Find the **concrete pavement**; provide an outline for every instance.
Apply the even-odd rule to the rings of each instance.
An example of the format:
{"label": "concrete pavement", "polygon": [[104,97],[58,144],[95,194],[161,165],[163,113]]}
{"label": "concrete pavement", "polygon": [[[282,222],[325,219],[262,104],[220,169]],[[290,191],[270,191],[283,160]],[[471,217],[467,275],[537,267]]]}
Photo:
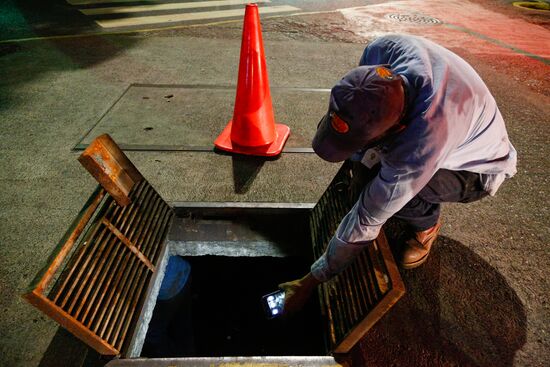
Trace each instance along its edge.
{"label": "concrete pavement", "polygon": [[[440,42],[471,62],[493,92],[507,123],[510,136],[519,154],[518,175],[503,186],[496,197],[468,205],[447,205],[444,210],[444,225],[436,253],[421,269],[402,273],[409,293],[353,352],[355,365],[493,365],[544,366],[550,361],[549,310],[549,208],[547,203],[550,135],[549,70],[545,45],[549,38],[547,28],[481,5],[449,1],[444,9],[421,1],[387,3],[332,13],[264,21],[264,36],[271,86],[329,88],[341,75],[356,64],[366,42],[382,32],[396,31],[420,34]],[[63,365],[58,358],[69,358],[75,366],[83,360],[82,346],[64,333],[57,333],[57,326],[19,298],[96,184],[79,165],[71,149],[100,119],[132,83],[235,85],[240,39],[240,23],[215,26],[122,36],[110,36],[24,42],[3,47],[0,59],[0,138],[0,364],[12,366]],[[321,161],[311,154],[284,154],[280,159],[261,163],[208,152],[173,152],[128,152],[130,158],[167,201],[244,201],[315,202],[339,167]],[[385,18],[386,14],[407,12],[435,17],[456,27],[394,23]],[[309,133],[313,132],[319,117],[318,107],[300,112],[311,121]],[[209,105],[214,115],[223,116],[222,127],[228,113],[226,105]],[[479,21],[462,18],[473,8],[487,25],[478,29]],[[513,38],[505,25],[514,24]],[[296,101],[308,105],[305,94]],[[308,123],[301,121],[306,135]]]}

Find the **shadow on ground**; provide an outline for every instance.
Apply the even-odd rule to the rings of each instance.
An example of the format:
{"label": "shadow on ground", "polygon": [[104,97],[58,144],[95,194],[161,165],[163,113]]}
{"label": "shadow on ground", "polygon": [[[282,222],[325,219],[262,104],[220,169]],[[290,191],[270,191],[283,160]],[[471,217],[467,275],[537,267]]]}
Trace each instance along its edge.
{"label": "shadow on ground", "polygon": [[[0,40],[22,39],[27,38],[71,35],[96,32],[103,30],[97,25],[92,17],[85,15],[78,10],[81,8],[89,8],[91,5],[71,5],[67,0],[5,0],[0,11]],[[125,17],[126,15],[118,13],[117,18]],[[91,7],[100,7],[105,5],[99,4]]]}
{"label": "shadow on ground", "polygon": [[[353,366],[512,366],[515,353],[526,341],[526,314],[521,301],[502,275],[479,256],[462,244],[448,237],[439,237],[427,263],[415,270],[401,271],[407,293],[369,333],[353,351]],[[390,238],[392,244],[400,242]]]}
{"label": "shadow on ground", "polygon": [[110,360],[101,356],[96,352],[88,347],[63,328],[59,327],[55,335],[40,361],[39,367],[102,367]]}
{"label": "shadow on ground", "polygon": [[[130,48],[134,47],[139,40],[134,37],[92,36],[80,36],[87,33],[100,31],[92,19],[83,15],[76,9],[63,0],[32,1],[10,0],[5,3],[0,10],[0,55],[0,66],[5,73],[0,83],[0,91],[3,101],[1,107],[8,107],[18,104],[24,104],[29,102],[21,99],[14,91],[18,86],[31,82],[44,74],[54,72],[75,71],[89,68],[116,57]],[[52,36],[78,36],[76,38],[67,38],[39,39]],[[11,41],[19,39],[31,39],[29,40]]]}
{"label": "shadow on ground", "polygon": [[[246,194],[249,190],[255,179],[266,161],[278,160],[279,156],[275,157],[264,157],[233,154],[232,156],[232,160],[234,188],[235,193],[240,194]],[[228,154],[227,152],[222,154]]]}

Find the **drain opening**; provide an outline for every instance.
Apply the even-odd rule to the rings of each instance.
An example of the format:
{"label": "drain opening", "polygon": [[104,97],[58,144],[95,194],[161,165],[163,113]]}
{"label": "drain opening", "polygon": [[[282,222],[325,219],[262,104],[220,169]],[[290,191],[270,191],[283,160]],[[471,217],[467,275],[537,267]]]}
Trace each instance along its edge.
{"label": "drain opening", "polygon": [[181,306],[172,306],[172,316],[165,312],[170,308],[165,301],[157,302],[153,316],[153,320],[160,317],[164,319],[160,324],[166,334],[162,338],[158,338],[158,331],[151,330],[156,338],[156,344],[161,348],[152,348],[149,333],[145,342],[142,357],[187,357],[257,356],[308,356],[325,355],[327,351],[323,336],[322,320],[317,297],[313,296],[309,303],[301,312],[291,319],[267,319],[262,308],[260,300],[263,295],[277,288],[279,283],[300,277],[308,270],[310,260],[298,257],[281,258],[267,257],[241,257],[199,256],[185,258],[191,265],[189,288],[184,290],[183,300],[176,300]]}
{"label": "drain opening", "polygon": [[392,13],[386,15],[385,18],[394,22],[405,23],[419,24],[424,25],[430,25],[439,24],[443,23],[439,19],[428,16],[416,14],[406,14]]}
{"label": "drain opening", "polygon": [[[306,308],[293,318],[287,320],[266,318],[260,299],[266,294],[275,291],[280,283],[301,277],[308,272],[313,259],[309,222],[309,210],[285,209],[279,214],[259,210],[219,209],[204,208],[199,210],[176,210],[182,217],[175,218],[169,238],[172,248],[190,265],[188,285],[171,302],[157,299],[152,319],[141,357],[212,357],[235,356],[310,356],[326,355],[328,351],[325,327],[318,296],[312,297]],[[169,303],[180,303],[178,307]]]}

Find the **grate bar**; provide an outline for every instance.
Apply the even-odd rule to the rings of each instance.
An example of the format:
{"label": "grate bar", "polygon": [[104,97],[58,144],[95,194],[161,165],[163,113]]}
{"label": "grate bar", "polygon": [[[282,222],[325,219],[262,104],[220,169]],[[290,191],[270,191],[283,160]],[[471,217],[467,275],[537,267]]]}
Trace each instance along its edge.
{"label": "grate bar", "polygon": [[[149,278],[152,274],[147,273],[146,281],[140,285],[138,294],[134,296],[134,300],[131,305],[129,311],[130,312],[123,327],[121,333],[117,330],[113,339],[113,344],[118,345],[122,348],[125,339],[129,328],[133,321],[136,316],[136,309],[137,303],[141,301],[137,295],[141,296],[142,292],[141,291],[147,283]],[[165,238],[168,232],[168,224],[172,219],[173,212],[169,211],[164,215],[164,219],[162,223],[163,232],[159,232],[159,234],[155,240],[156,245]],[[157,259],[158,255],[160,255],[160,246],[153,246],[153,258]]]}
{"label": "grate bar", "polygon": [[[74,273],[79,267],[80,264],[90,249],[89,242],[91,238],[93,239],[99,229],[99,223],[101,219],[111,213],[111,211],[115,209],[114,201],[108,197],[109,203],[101,208],[101,212],[102,211],[94,221],[91,226],[88,230],[83,241],[83,246],[81,246],[76,257],[75,262],[71,264],[69,273],[68,273],[60,287],[56,290],[56,294],[53,298],[53,302],[57,304],[60,299],[61,295],[64,294],[66,288],[70,282]],[[64,307],[66,300],[62,302],[61,307]],[[74,288],[75,284],[76,283],[72,283]],[[70,289],[66,292],[70,293]]]}
{"label": "grate bar", "polygon": [[[346,269],[328,282],[321,285],[319,295],[323,310],[326,316],[329,342],[337,353],[348,352],[352,345],[352,341],[356,342],[373,324],[381,315],[385,307],[394,303],[396,299],[402,295],[402,289],[397,289],[393,293],[391,281],[392,276],[399,280],[397,271],[387,276],[388,270],[386,256],[379,251],[380,241],[386,241],[383,235],[366,247],[352,264]],[[309,221],[314,254],[316,258],[322,256],[339,224],[355,203],[355,199],[359,197],[361,190],[350,190],[350,170],[345,164],[318,202],[311,214]],[[394,261],[388,256],[389,261]]]}
{"label": "grate bar", "polygon": [[[132,211],[135,206],[133,202],[130,205],[122,207],[119,213],[118,211],[121,207],[118,204],[110,220],[105,217],[101,218],[100,225],[103,227],[102,234],[95,240],[99,247],[95,254],[91,264],[87,270],[82,272],[86,272],[86,278],[82,281],[79,289],[74,297],[68,312],[72,314],[73,309],[79,300],[80,304],[75,313],[74,316],[78,315],[82,309],[86,300],[94,285],[97,278],[99,269],[98,267],[102,265],[107,252],[111,252],[113,246],[117,246],[118,242],[116,238],[105,224],[114,221],[115,225],[125,228],[129,223],[128,219],[131,217]],[[133,187],[132,192],[136,192],[136,186],[139,188],[143,185],[139,184]],[[86,290],[81,300],[78,299],[80,295],[85,288]]]}
{"label": "grate bar", "polygon": [[357,266],[359,266],[362,271],[362,275],[361,279],[365,290],[364,294],[367,299],[367,304],[368,302],[369,308],[373,307],[376,302],[376,296],[373,292],[372,284],[370,280],[370,272],[365,269],[369,269],[365,265],[365,256],[369,256],[364,252],[369,251],[365,249],[360,255],[357,262]]}
{"label": "grate bar", "polygon": [[[376,287],[376,283],[372,274],[371,270],[365,272],[368,285],[369,289],[368,293],[372,300],[373,305],[377,302],[379,294]],[[364,269],[372,269],[369,263],[369,253],[367,248],[359,258],[359,262]]]}
{"label": "grate bar", "polygon": [[[95,305],[94,311],[86,321],[87,326],[92,327],[97,314],[101,308],[105,306],[109,302],[104,302],[105,298],[110,292],[111,289],[113,289],[112,284],[118,273],[124,269],[122,262],[126,253],[126,246],[119,246],[115,241],[115,250],[113,255],[112,255],[108,265],[111,270],[103,283],[101,294]],[[133,201],[135,202],[133,210],[136,214],[132,218],[132,228],[141,226],[141,224],[143,213],[148,211],[151,196],[150,191],[150,187],[146,186]]]}
{"label": "grate bar", "polygon": [[[93,239],[93,243],[94,245],[82,267],[76,275],[76,279],[74,280],[73,284],[65,298],[61,304],[61,308],[67,306],[66,311],[71,314],[87,282],[92,275],[97,263],[99,262],[106,245],[113,236],[109,232],[100,222],[99,227],[102,228],[99,236]],[[120,208],[116,207],[115,212]],[[85,278],[81,281],[80,281],[81,277]]]}
{"label": "grate bar", "polygon": [[[77,275],[74,285],[80,285],[74,295],[72,295],[72,301],[68,308],[67,312],[71,314],[75,305],[76,305],[82,292],[88,283],[97,265],[100,261],[102,255],[110,239],[114,238],[108,230],[102,223],[107,219],[104,217],[98,225],[102,228],[100,236],[93,239],[94,243],[94,247],[80,271]],[[113,217],[117,218],[117,222],[123,216],[127,208],[127,207],[122,208],[117,205],[113,213]],[[80,282],[80,277],[84,275],[84,279]],[[118,215],[119,209],[120,211],[120,215]]]}
{"label": "grate bar", "polygon": [[[121,257],[124,252],[124,246],[120,246],[115,236],[109,244],[110,248],[108,259],[103,268],[99,269],[101,274],[98,283],[93,283],[89,286],[95,290],[81,319],[88,326],[102,304],[102,301],[118,268],[117,264],[120,263],[116,260]],[[146,196],[149,189],[145,181],[138,185],[137,189],[132,194],[132,202],[129,209],[131,214],[128,218],[127,226],[122,226],[123,233],[139,224],[138,208],[142,207],[144,194]],[[90,312],[93,312],[89,318]],[[98,295],[100,295],[98,300]]]}
{"label": "grate bar", "polygon": [[84,230],[87,224],[92,217],[98,207],[105,197],[106,191],[99,185],[90,197],[77,217],[72,224],[69,231],[65,234],[64,238],[61,242],[62,246],[35,289],[38,294],[42,294],[50,284],[53,279],[53,276],[61,266],[65,258],[69,253],[76,242]]}
{"label": "grate bar", "polygon": [[[143,265],[133,257],[130,259],[129,270],[124,275],[119,283],[120,287],[113,302],[113,305],[110,309],[99,335],[107,340],[110,340],[111,334],[117,326],[118,317],[125,304],[128,304],[130,301],[127,297],[129,290],[131,295],[130,286],[134,290],[137,285],[135,279],[139,280],[143,271]],[[152,232],[157,227],[159,218],[165,208],[159,204],[161,204],[161,199],[155,196],[155,201],[156,203],[154,215],[150,217],[151,221],[149,221],[142,240],[146,243],[149,241]],[[149,255],[148,251],[145,252]]]}
{"label": "grate bar", "polygon": [[[105,314],[111,312],[112,308],[112,301],[114,296],[116,300],[120,296],[119,287],[120,280],[124,272],[127,276],[127,271],[122,271],[117,269],[126,269],[129,259],[134,257],[124,245],[116,259],[115,268],[112,276],[109,280],[108,287],[107,286],[97,309],[102,311],[97,315],[93,314],[89,321],[91,329],[96,333],[103,325],[103,329],[107,323],[104,319]],[[140,216],[141,220],[136,225],[141,229],[144,224],[148,221],[152,214],[158,207],[158,201],[154,200],[153,191],[148,190],[144,199],[144,207],[149,209],[149,204],[153,205],[151,210],[144,213],[144,209],[140,210]]]}
{"label": "grate bar", "polygon": [[[104,336],[111,331],[116,321],[116,316],[113,320],[113,315],[117,315],[120,308],[120,302],[124,302],[128,289],[126,285],[129,278],[133,284],[135,277],[140,264],[135,262],[136,257],[132,256],[126,256],[124,263],[124,268],[127,269],[124,274],[120,273],[115,282],[113,289],[114,290],[110,295],[102,316],[100,318],[102,326],[97,328],[99,336],[109,338]],[[136,240],[139,250],[143,246],[143,242],[149,239],[147,235],[156,221],[156,219],[163,208],[162,201],[158,196],[154,195],[152,199],[154,204],[152,209],[141,227],[142,230]],[[145,255],[148,256],[147,250]]]}
{"label": "grate bar", "polygon": [[151,263],[143,254],[143,253],[139,251],[133,243],[125,236],[112,224],[106,219],[103,219],[102,223],[106,225],[109,229],[123,244],[127,246],[129,250],[137,256],[140,261],[141,261],[153,272],[155,271],[155,267]]}
{"label": "grate bar", "polygon": [[[139,280],[137,285],[136,282],[127,283],[126,289],[128,289],[131,283],[132,287],[129,292],[130,296],[129,298],[123,297],[126,302],[120,303],[116,312],[113,323],[116,327],[107,334],[106,339],[111,341],[113,345],[117,344],[117,339],[121,345],[125,337],[119,338],[121,329],[123,329],[124,325],[128,325],[132,322],[138,300],[134,299],[141,297],[143,288],[152,274],[147,271],[144,273],[143,265],[138,267],[138,275],[134,278]],[[155,246],[159,238],[163,238],[163,231],[167,230],[166,222],[170,217],[170,211],[162,210],[157,218],[157,224],[154,231],[149,232],[149,237],[146,243],[151,243],[151,247],[146,251],[147,256],[151,257],[156,246]]]}
{"label": "grate bar", "polygon": [[351,276],[353,280],[353,294],[355,294],[357,298],[357,304],[359,311],[359,315],[363,315],[367,312],[370,305],[367,299],[365,294],[365,290],[362,285],[362,274],[358,271],[357,266],[358,268],[356,261],[350,265],[350,270]]}
{"label": "grate bar", "polygon": [[[71,313],[74,304],[80,294],[85,283],[91,275],[97,256],[97,254],[103,250],[104,237],[110,238],[110,234],[106,228],[101,224],[102,218],[97,225],[98,232],[100,231],[99,235],[95,235],[90,239],[89,244],[90,249],[81,263],[75,265],[74,267],[79,269],[71,280],[72,285],[67,292],[64,299],[61,304],[61,307],[68,306],[67,312]],[[120,206],[114,205],[114,209],[106,216],[103,218],[113,215],[117,215],[121,208]]]}
{"label": "grate bar", "polygon": [[[105,252],[105,254],[100,263],[94,277],[90,283],[88,288],[88,292],[93,290],[92,297],[88,300],[86,296],[82,305],[87,304],[83,315],[79,316],[84,307],[80,307],[76,312],[75,317],[79,318],[84,324],[89,313],[93,306],[97,296],[101,289],[104,281],[108,274],[111,273],[111,265],[115,257],[117,256],[120,246],[117,246],[116,238],[112,238],[108,245],[108,249]],[[132,228],[137,212],[134,208],[139,204],[139,200],[133,199],[129,209],[130,215],[127,222],[127,228]],[[135,190],[131,195],[139,198],[145,186],[146,186],[145,181],[141,181],[137,186]],[[120,228],[124,228],[126,222],[124,222]]]}

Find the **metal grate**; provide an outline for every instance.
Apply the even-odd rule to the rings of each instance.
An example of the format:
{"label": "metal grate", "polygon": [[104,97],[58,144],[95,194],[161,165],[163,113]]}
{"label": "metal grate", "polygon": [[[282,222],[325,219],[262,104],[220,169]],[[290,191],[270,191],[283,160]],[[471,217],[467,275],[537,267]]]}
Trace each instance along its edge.
{"label": "metal grate", "polygon": [[[401,296],[405,292],[383,233],[380,237],[364,250],[357,260],[353,263],[343,272],[328,282],[321,285],[320,292],[322,311],[327,317],[329,341],[332,349],[337,353],[346,353],[363,335]],[[344,166],[340,171],[313,210],[310,219],[310,225],[315,258],[322,255],[336,230],[341,220],[348,213],[360,193],[349,190],[351,178],[350,170]]]}
{"label": "metal grate", "polygon": [[443,23],[439,19],[428,16],[417,14],[403,14],[393,13],[391,14],[386,14],[385,18],[395,22],[404,23],[408,23],[426,25],[433,25]]}
{"label": "metal grate", "polygon": [[[104,197],[98,204],[94,215],[89,217],[90,221],[85,232],[77,240],[76,248],[67,262],[65,269],[46,296],[38,288],[26,295],[28,299],[101,353],[114,355],[122,353],[128,331],[136,321],[150,277],[153,273],[172,218],[173,212],[145,179],[135,185],[129,195],[131,203],[122,207],[110,195],[99,189],[95,194]],[[47,305],[49,312],[40,306]],[[49,274],[42,279],[51,277],[55,274]]]}

